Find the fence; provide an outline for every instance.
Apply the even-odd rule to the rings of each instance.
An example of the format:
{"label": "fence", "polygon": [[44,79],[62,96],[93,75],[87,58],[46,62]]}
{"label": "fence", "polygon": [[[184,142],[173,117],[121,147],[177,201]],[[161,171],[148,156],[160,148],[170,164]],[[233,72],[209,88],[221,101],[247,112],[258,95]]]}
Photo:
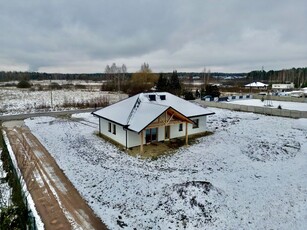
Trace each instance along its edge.
{"label": "fence", "polygon": [[[229,101],[233,100],[246,99],[266,99],[267,97],[266,95],[252,94],[248,94],[244,95],[237,95],[222,97],[223,98],[228,98]],[[307,103],[307,98],[300,98],[288,96],[271,96],[270,94],[270,100],[279,101],[296,102],[298,102]],[[205,101],[222,101],[218,99],[220,98],[206,98]]]}
{"label": "fence", "polygon": [[251,106],[235,104],[227,103],[223,103],[208,101],[202,101],[201,103],[207,106],[211,107],[215,107],[219,108],[245,112],[250,112],[268,115],[284,117],[297,118],[307,118],[307,111],[290,110],[273,108],[267,107],[263,107]]}
{"label": "fence", "polygon": [[209,98],[205,98],[201,100],[205,101],[225,101],[244,99],[252,99],[253,97],[253,95],[252,95],[246,94],[248,95],[244,95],[230,96],[219,97],[211,98],[213,97]]}
{"label": "fence", "polygon": [[36,219],[34,216],[33,210],[30,204],[29,203],[29,199],[33,199],[30,197],[29,191],[28,191],[24,180],[18,167],[16,159],[12,150],[10,146],[11,145],[7,146],[7,143],[9,143],[9,139],[4,131],[2,131],[3,137],[3,144],[6,145],[4,149],[8,152],[6,153],[8,158],[9,166],[13,173],[14,180],[13,180],[15,184],[13,185],[19,190],[20,190],[23,203],[24,203],[26,208],[27,208],[28,212],[27,229],[32,230],[38,230],[37,225]]}
{"label": "fence", "polygon": [[[276,101],[280,101],[297,102],[307,102],[307,98],[300,98],[288,96],[270,96],[270,99]],[[267,96],[266,95],[262,95],[254,94],[251,96],[255,99],[262,99],[262,98],[266,99]]]}

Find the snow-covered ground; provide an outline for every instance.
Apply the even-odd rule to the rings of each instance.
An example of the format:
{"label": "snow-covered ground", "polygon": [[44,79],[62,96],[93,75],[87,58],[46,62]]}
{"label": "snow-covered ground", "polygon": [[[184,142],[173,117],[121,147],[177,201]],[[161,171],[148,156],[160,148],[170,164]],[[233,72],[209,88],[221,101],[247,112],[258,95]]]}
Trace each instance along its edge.
{"label": "snow-covered ground", "polygon": [[[31,113],[35,112],[40,111],[42,107],[51,107],[51,101],[55,110],[61,110],[64,102],[70,103],[79,102],[85,102],[92,99],[101,99],[104,97],[108,99],[110,103],[113,103],[128,96],[126,95],[104,92],[97,90],[69,90],[65,89],[61,90],[45,91],[32,91],[28,89],[6,88],[0,88],[0,115],[16,114],[25,113]],[[64,108],[67,109],[75,109],[73,108]]]}
{"label": "snow-covered ground", "polygon": [[[303,111],[307,111],[307,103],[292,102],[278,101],[271,101],[272,108],[276,108],[280,105],[282,109],[294,110]],[[227,102],[224,103],[228,103],[244,105],[253,106],[263,107],[267,105],[268,103],[265,99],[263,102],[259,99],[245,99],[243,100],[235,100]]]}
{"label": "snow-covered ground", "polygon": [[251,229],[306,229],[307,221],[307,119],[294,119],[275,117],[210,108],[216,114],[208,118],[208,127],[214,131],[213,135],[200,138],[195,145],[180,148],[175,154],[153,160],[143,160],[129,156],[94,134],[98,127],[98,121],[89,114],[74,115],[74,120],[46,117],[40,117],[26,120],[27,125],[52,154],[61,168],[93,209],[111,229]]}

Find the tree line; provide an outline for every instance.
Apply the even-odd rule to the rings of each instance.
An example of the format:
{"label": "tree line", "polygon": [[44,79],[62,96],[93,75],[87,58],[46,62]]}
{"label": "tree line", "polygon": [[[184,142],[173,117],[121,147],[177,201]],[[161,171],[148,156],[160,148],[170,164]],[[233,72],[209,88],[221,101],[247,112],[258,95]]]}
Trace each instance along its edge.
{"label": "tree line", "polygon": [[105,79],[106,74],[102,73],[80,74],[72,74],[54,73],[50,73],[30,72],[26,72],[10,71],[6,72],[4,71],[0,71],[0,82],[16,81],[27,80],[27,81],[34,80],[84,80],[88,80],[99,81]]}
{"label": "tree line", "polygon": [[231,74],[224,73],[196,72],[192,73],[175,71],[166,73],[157,73],[153,72],[148,63],[143,63],[138,71],[134,73],[129,73],[126,66],[123,64],[118,66],[115,62],[111,65],[106,65],[104,73],[80,74],[43,73],[35,72],[8,72],[0,71],[0,81],[4,82],[11,81],[22,81],[23,84],[19,87],[30,87],[25,85],[25,81],[38,80],[79,80],[106,81],[106,83],[102,83],[101,90],[112,91],[121,91],[130,95],[133,95],[141,92],[154,90],[170,92],[177,95],[180,94],[185,94],[187,90],[182,87],[180,83],[182,80],[193,82],[193,77],[196,76],[203,78],[204,86],[210,83],[219,83],[241,87],[250,82],[261,81],[268,84],[293,82],[297,88],[302,87],[307,87],[307,68],[294,68],[286,70],[254,71],[247,73],[237,73],[232,75],[240,78],[228,80],[223,77],[227,76],[231,76]]}
{"label": "tree line", "polygon": [[[128,72],[126,65],[117,66],[115,62],[111,65],[107,65],[105,69],[104,73],[89,73],[91,74],[83,73],[80,74],[78,73],[67,74],[63,73],[49,73],[31,72],[9,71],[0,71],[0,82],[27,80],[87,80],[99,81],[104,80],[112,80],[113,78],[117,78],[120,73],[123,79],[128,79],[132,77],[134,73]],[[307,67],[303,68],[297,68],[278,70],[263,71],[261,70],[252,71],[248,73],[218,73],[216,72],[210,73],[211,77],[220,78],[220,79],[226,76],[247,76],[239,81],[243,84],[247,82],[262,81],[269,84],[279,83],[283,83],[292,82],[298,87],[306,86],[307,82]],[[203,76],[205,72],[181,72],[176,74],[178,74],[179,78],[188,78],[192,76]],[[150,68],[148,63],[143,63],[139,72],[146,72],[146,68]],[[162,73],[166,76],[169,77],[174,73],[170,72],[168,73]],[[153,74],[159,75],[158,73],[150,72]]]}

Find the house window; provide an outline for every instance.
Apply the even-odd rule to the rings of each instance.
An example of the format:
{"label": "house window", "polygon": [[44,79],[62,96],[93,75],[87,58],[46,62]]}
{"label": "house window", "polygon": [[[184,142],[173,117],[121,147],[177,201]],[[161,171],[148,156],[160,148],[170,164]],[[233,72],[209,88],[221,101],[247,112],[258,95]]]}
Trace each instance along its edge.
{"label": "house window", "polygon": [[156,101],[156,95],[152,94],[150,95],[149,96],[149,101]]}
{"label": "house window", "polygon": [[179,124],[179,132],[182,131],[183,131],[183,124]]}
{"label": "house window", "polygon": [[193,122],[194,122],[193,125],[193,129],[198,128],[199,128],[199,119],[194,119]]}
{"label": "house window", "polygon": [[108,132],[111,132],[111,123],[109,121],[108,126]]}
{"label": "house window", "polygon": [[116,135],[116,126],[117,125],[113,124],[113,134]]}
{"label": "house window", "polygon": [[153,142],[158,140],[158,128],[154,128],[152,129],[146,129],[146,143],[148,143]]}

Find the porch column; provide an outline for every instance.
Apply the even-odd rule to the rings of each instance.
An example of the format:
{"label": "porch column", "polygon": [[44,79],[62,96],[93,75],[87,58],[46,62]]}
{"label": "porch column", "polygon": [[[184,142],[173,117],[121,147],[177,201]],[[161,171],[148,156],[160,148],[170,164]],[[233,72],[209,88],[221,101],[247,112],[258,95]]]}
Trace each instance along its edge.
{"label": "porch column", "polygon": [[101,134],[101,118],[99,118],[99,134]]}
{"label": "porch column", "polygon": [[143,147],[143,138],[144,140],[143,136],[144,138],[143,131],[142,129],[141,134],[141,142],[140,149],[140,153],[143,153],[144,152]]}
{"label": "porch column", "polygon": [[184,144],[188,145],[188,124],[189,123],[185,122],[185,141],[186,143]]}

